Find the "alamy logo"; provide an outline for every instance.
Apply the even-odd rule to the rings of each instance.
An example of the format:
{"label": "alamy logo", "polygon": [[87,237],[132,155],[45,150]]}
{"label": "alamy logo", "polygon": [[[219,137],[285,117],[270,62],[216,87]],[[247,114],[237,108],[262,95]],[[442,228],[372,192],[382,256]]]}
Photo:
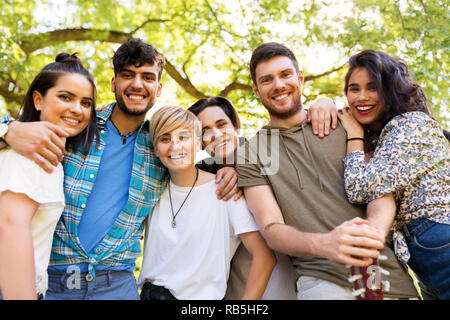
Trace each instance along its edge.
{"label": "alamy logo", "polygon": [[66,274],[70,274],[71,275],[67,277],[66,281],[66,285],[68,289],[81,289],[81,271],[79,267],[75,265],[72,265],[67,268]]}

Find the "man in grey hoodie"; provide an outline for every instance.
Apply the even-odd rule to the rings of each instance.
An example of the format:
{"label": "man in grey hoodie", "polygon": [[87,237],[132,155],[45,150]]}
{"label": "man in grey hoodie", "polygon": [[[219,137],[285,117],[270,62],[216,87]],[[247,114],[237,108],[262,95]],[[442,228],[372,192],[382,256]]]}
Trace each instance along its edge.
{"label": "man in grey hoodie", "polygon": [[266,43],[253,50],[250,66],[254,92],[268,111],[271,121],[241,148],[238,157],[239,186],[243,187],[249,208],[254,215],[263,235],[270,247],[277,251],[290,255],[297,275],[298,299],[353,299],[348,269],[344,265],[369,266],[380,253],[388,258],[381,262],[381,267],[390,273],[385,277],[390,283],[390,291],[384,293],[387,298],[417,298],[418,294],[411,278],[398,262],[390,248],[384,245],[385,239],[374,226],[370,212],[365,206],[352,205],[347,200],[344,189],[342,160],[346,150],[346,131],[339,125],[325,140],[314,136],[311,125],[306,122],[306,113],[301,104],[301,92],[303,81],[303,74],[299,69],[296,58],[290,49],[279,43]]}

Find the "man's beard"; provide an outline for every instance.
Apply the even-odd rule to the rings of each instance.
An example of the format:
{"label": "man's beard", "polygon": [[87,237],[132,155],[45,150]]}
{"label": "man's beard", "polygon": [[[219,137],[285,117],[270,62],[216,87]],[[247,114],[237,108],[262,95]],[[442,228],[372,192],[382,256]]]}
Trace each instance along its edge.
{"label": "man's beard", "polygon": [[293,104],[288,110],[279,111],[275,108],[277,107],[273,107],[269,104],[263,104],[267,110],[269,114],[270,115],[275,117],[279,119],[287,119],[296,114],[303,109],[302,108],[301,98],[299,97],[298,101],[293,102]]}
{"label": "man's beard", "polygon": [[127,115],[134,116],[140,116],[144,115],[153,107],[154,103],[155,102],[149,102],[149,103],[145,109],[141,110],[130,110],[126,105],[122,97],[123,96],[118,95],[116,90],[115,96],[116,98],[117,105],[121,111]]}

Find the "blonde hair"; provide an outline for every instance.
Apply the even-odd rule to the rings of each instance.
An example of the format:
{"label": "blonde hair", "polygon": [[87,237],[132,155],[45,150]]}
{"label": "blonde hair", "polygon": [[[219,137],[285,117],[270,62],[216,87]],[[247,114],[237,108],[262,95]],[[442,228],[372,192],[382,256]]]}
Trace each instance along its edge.
{"label": "blonde hair", "polygon": [[153,146],[156,146],[156,143],[161,136],[179,128],[190,128],[194,129],[194,138],[201,138],[201,123],[193,113],[179,106],[172,105],[168,105],[162,107],[155,112],[152,117],[150,121],[150,126],[149,131]]}

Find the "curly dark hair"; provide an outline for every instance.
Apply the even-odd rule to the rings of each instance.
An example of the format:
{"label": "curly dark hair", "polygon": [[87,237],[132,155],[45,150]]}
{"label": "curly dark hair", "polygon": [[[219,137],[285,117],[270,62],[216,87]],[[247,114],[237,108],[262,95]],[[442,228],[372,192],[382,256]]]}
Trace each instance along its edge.
{"label": "curly dark hair", "polygon": [[140,39],[134,38],[130,38],[119,47],[115,53],[113,57],[113,62],[114,72],[116,76],[123,68],[130,65],[134,66],[139,67],[147,63],[153,66],[156,63],[158,67],[158,80],[160,80],[165,62],[163,55],[158,52],[154,47],[150,45],[145,43]]}

